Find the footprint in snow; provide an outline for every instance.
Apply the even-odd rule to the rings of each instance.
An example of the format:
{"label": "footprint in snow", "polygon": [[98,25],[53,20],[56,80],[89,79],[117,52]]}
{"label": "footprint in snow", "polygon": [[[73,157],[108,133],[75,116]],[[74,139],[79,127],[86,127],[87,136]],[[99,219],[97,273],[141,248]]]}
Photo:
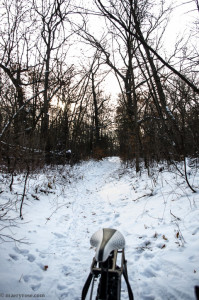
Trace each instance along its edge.
{"label": "footprint in snow", "polygon": [[46,258],[46,255],[42,253],[41,253],[38,255],[42,258]]}
{"label": "footprint in snow", "polygon": [[67,286],[62,285],[58,284],[57,287],[58,290],[63,290],[67,288]]}
{"label": "footprint in snow", "polygon": [[161,271],[161,265],[160,265],[156,263],[156,264],[151,265],[151,267],[154,271],[159,272],[157,271]]}
{"label": "footprint in snow", "polygon": [[147,268],[143,271],[145,272],[142,272],[143,276],[147,277],[148,278],[156,277],[155,273],[149,268]]}
{"label": "footprint in snow", "polygon": [[117,228],[119,228],[121,225],[121,223],[117,221],[114,223],[114,227]]}
{"label": "footprint in snow", "polygon": [[23,278],[24,282],[29,283],[27,282],[36,281],[40,281],[44,278],[43,277],[35,275],[24,275]]}
{"label": "footprint in snow", "polygon": [[199,227],[197,228],[193,231],[192,235],[196,235],[199,231]]}
{"label": "footprint in snow", "polygon": [[[35,261],[35,259],[36,259],[34,255],[30,254],[29,255],[29,250],[24,249],[20,249],[16,247],[14,247],[15,252],[17,252],[17,253],[22,255],[27,258],[28,261],[31,262]],[[15,260],[16,260],[19,258],[15,255],[10,254],[10,257]]]}
{"label": "footprint in snow", "polygon": [[152,296],[144,296],[143,294],[142,299],[145,300],[153,300],[156,299]]}
{"label": "footprint in snow", "polygon": [[139,255],[135,255],[134,257],[134,261],[138,261],[139,260],[141,256]]}
{"label": "footprint in snow", "polygon": [[34,255],[30,254],[28,254],[27,257],[28,261],[31,262],[35,261],[35,259],[36,259]]}
{"label": "footprint in snow", "polygon": [[66,276],[68,276],[70,274],[69,269],[67,266],[63,266],[62,269],[62,273]]}
{"label": "footprint in snow", "polygon": [[44,258],[46,258],[46,253],[41,252],[39,249],[35,249],[37,250],[35,251],[39,253],[39,257]]}
{"label": "footprint in snow", "polygon": [[119,213],[115,213],[115,218],[117,218],[121,215]]}
{"label": "footprint in snow", "polygon": [[13,250],[19,254],[23,254],[24,255],[29,253],[29,250],[25,249],[20,249],[16,247],[12,248],[15,249]]}
{"label": "footprint in snow", "polygon": [[151,252],[145,252],[144,255],[145,258],[148,259],[152,259],[154,256],[155,255]]}
{"label": "footprint in snow", "polygon": [[67,238],[63,235],[58,233],[53,233],[56,237],[61,238]]}
{"label": "footprint in snow", "polygon": [[13,254],[9,254],[10,258],[16,261],[18,260],[18,256]]}
{"label": "footprint in snow", "polygon": [[31,285],[31,289],[34,291],[37,291],[41,286],[41,284],[37,284],[35,285]]}
{"label": "footprint in snow", "polygon": [[59,296],[59,300],[63,300],[68,299],[68,295],[70,295],[66,292],[64,293],[63,293]]}

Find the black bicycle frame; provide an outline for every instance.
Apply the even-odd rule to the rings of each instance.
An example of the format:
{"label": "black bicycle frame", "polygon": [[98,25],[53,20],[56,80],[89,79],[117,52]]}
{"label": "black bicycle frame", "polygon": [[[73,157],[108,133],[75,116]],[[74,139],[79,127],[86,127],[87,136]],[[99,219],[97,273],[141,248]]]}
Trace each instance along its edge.
{"label": "black bicycle frame", "polygon": [[[88,288],[93,278],[93,280],[94,280],[100,276],[98,288],[98,298],[103,300],[107,300],[109,296],[109,294],[114,291],[111,289],[114,289],[115,296],[115,300],[120,300],[121,286],[121,278],[123,270],[124,260],[124,250],[120,251],[118,250],[114,250],[116,251],[113,251],[105,262],[100,262],[98,263],[93,257],[93,261],[91,267],[91,272],[86,282],[82,292],[82,299],[85,299]],[[117,267],[117,259],[118,253],[122,253],[121,262],[121,267]],[[112,283],[113,287],[110,286]]]}
{"label": "black bicycle frame", "polygon": [[[99,263],[99,271],[101,275],[99,290],[99,299],[107,300],[110,295],[111,291],[112,293],[114,292],[115,293],[115,297],[113,297],[117,300],[120,300],[121,286],[121,278],[123,270],[124,260],[124,250],[120,251],[116,250],[111,253],[109,257],[105,262],[101,263]],[[122,253],[121,260],[121,267],[117,267],[117,259],[118,253]],[[93,272],[95,275],[96,269],[94,267]]]}
{"label": "black bicycle frame", "polygon": [[[90,299],[92,299],[92,291],[94,282],[99,277],[99,282],[98,286],[97,295],[98,298],[93,298],[94,299],[106,300],[108,299],[121,300],[121,276],[123,275],[127,285],[129,297],[130,300],[133,300],[133,295],[128,279],[127,267],[127,263],[125,259],[124,249],[120,250],[114,250],[105,262],[97,262],[94,257],[91,266],[91,271],[83,288],[82,293],[82,300],[85,300],[90,285],[93,279],[91,291],[91,295]],[[121,267],[118,267],[117,263],[118,253],[122,254],[121,255]]]}

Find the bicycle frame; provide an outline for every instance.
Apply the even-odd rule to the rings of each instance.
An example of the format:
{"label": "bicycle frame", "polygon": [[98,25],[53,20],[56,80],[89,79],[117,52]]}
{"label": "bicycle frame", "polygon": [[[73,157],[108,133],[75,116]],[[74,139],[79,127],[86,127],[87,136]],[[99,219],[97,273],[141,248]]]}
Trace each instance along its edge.
{"label": "bicycle frame", "polygon": [[[133,300],[134,299],[130,284],[129,284],[127,268],[127,262],[125,258],[124,250],[125,242],[124,238],[120,232],[114,229],[105,228],[99,230],[92,235],[90,242],[92,247],[96,247],[96,254],[91,264],[90,273],[86,281],[82,290],[82,295],[81,300],[85,300],[90,286],[91,284],[90,299],[101,300],[121,300],[121,278],[123,274],[128,290],[129,300]],[[92,298],[94,287],[94,283],[98,280],[97,296],[94,298]]]}
{"label": "bicycle frame", "polygon": [[[120,300],[121,288],[121,277],[123,272],[124,260],[124,250],[118,251],[120,250],[114,250],[110,255],[108,259],[104,262],[98,263],[97,262],[94,257],[91,267],[91,273],[93,274],[94,278],[95,279],[99,277],[100,275],[100,280],[98,288],[98,298],[104,300],[108,300],[112,296],[110,295],[114,293],[114,299],[116,300]],[[118,253],[121,253],[121,267],[118,267],[117,264]]]}

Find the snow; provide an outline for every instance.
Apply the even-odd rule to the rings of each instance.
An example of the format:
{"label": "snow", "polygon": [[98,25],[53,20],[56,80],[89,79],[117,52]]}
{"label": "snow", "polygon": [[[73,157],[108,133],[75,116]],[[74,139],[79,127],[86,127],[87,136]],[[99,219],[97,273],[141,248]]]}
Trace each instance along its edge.
{"label": "snow", "polygon": [[[23,243],[15,242],[7,242],[1,243],[0,254],[0,299],[14,298],[19,299],[68,299],[74,300],[81,299],[81,290],[89,273],[94,251],[90,246],[90,238],[94,232],[102,228],[114,228],[118,230],[124,235],[126,242],[125,252],[128,263],[129,280],[133,291],[135,300],[186,299],[195,299],[194,292],[194,286],[199,284],[199,256],[198,252],[199,222],[199,193],[193,193],[188,187],[183,177],[173,169],[165,164],[154,166],[149,177],[144,167],[141,174],[136,174],[134,168],[124,166],[116,156],[98,161],[90,160],[74,166],[60,166],[48,168],[28,176],[26,193],[23,210],[23,220],[17,220],[17,227],[5,228],[0,233],[12,235],[16,239],[24,238]],[[14,176],[13,189],[9,191],[10,175],[0,174],[1,203],[9,201],[11,208],[7,217],[13,218],[19,216],[19,208],[24,186],[25,174]],[[189,181],[197,187],[199,182],[199,175],[189,168]],[[123,279],[121,300],[128,299],[127,288]]]}

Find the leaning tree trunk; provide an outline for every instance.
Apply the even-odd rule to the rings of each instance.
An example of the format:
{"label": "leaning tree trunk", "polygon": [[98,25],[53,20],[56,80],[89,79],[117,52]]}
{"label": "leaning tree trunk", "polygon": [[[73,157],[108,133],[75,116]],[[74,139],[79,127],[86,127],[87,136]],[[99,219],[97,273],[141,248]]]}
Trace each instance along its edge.
{"label": "leaning tree trunk", "polygon": [[[166,100],[165,94],[162,86],[161,81],[159,76],[153,59],[150,53],[150,52],[149,48],[144,45],[143,43],[143,47],[145,51],[151,70],[155,84],[159,100],[164,114],[165,114],[172,129],[172,130],[168,131],[170,136],[175,144],[177,150],[179,154],[183,154],[184,152],[184,145],[183,138],[178,126],[174,117],[169,110],[167,105]],[[138,22],[135,12],[133,14],[135,24],[135,28],[137,35],[141,38],[139,39],[144,40],[144,38]],[[164,123],[164,121],[162,118],[162,122]]]}

